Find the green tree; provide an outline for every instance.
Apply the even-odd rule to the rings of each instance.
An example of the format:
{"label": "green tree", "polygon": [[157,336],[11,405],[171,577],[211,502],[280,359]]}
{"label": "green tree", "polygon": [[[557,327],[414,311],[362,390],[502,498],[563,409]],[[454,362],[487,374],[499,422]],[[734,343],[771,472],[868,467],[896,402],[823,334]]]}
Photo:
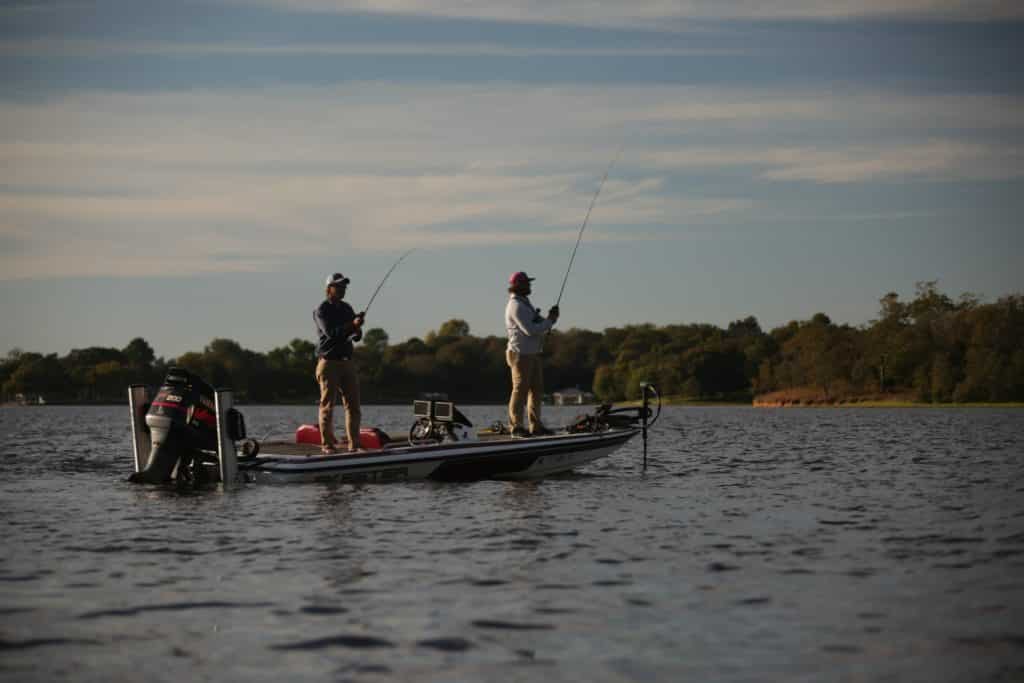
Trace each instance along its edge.
{"label": "green tree", "polygon": [[386,331],[381,328],[370,328],[364,335],[362,344],[364,348],[371,350],[378,353],[382,353],[387,348],[389,341],[389,337]]}
{"label": "green tree", "polygon": [[[636,397],[640,380],[654,380],[665,395],[734,398],[746,394],[813,386],[835,397],[879,390],[883,365],[886,389],[895,392],[916,391],[922,401],[989,401],[1024,400],[1024,296],[1015,294],[987,304],[971,293],[953,299],[940,291],[936,281],[919,282],[913,300],[903,303],[894,292],[881,297],[878,319],[859,328],[836,324],[823,312],[803,321],[793,321],[764,333],[754,315],[734,321],[724,329],[710,324],[632,325],[595,332],[577,329],[552,331],[546,338],[546,386],[549,391],[572,385],[592,389],[604,401]],[[425,337],[392,344],[383,328],[370,328],[356,350],[365,400],[407,400],[426,391],[445,391],[458,401],[506,401],[509,389],[504,337],[474,337],[464,319],[451,318]],[[13,350],[0,361],[0,386],[6,401],[18,393],[46,396],[48,400],[124,400],[124,385],[136,381],[159,382],[168,367],[143,338],[135,337],[123,349],[99,347],[74,349],[63,357]],[[184,353],[175,361],[216,386],[232,386],[243,401],[309,401],[315,397],[315,345],[298,337],[284,346],[259,354],[230,339],[213,339],[203,350]]]}
{"label": "green tree", "polygon": [[609,402],[625,399],[625,381],[617,375],[616,371],[611,365],[601,365],[596,369],[594,379],[594,392],[601,401]]}
{"label": "green tree", "polygon": [[22,394],[28,397],[41,396],[48,400],[68,395],[71,384],[70,378],[56,354],[43,355],[34,353],[23,353],[19,357],[17,366],[11,373],[4,386],[4,392],[11,396]]}
{"label": "green tree", "polygon": [[938,353],[933,356],[930,371],[930,394],[926,400],[937,402],[947,402],[952,400],[955,382],[949,355],[945,353]]}
{"label": "green tree", "polygon": [[438,337],[466,337],[470,335],[470,327],[466,321],[461,319],[450,319],[441,325],[438,331]]}
{"label": "green tree", "polygon": [[155,360],[155,354],[151,346],[142,337],[136,337],[122,350],[122,354],[125,360],[130,367],[140,369],[149,369],[153,364]]}
{"label": "green tree", "polygon": [[94,397],[99,400],[110,401],[119,399],[125,394],[127,386],[132,382],[132,372],[118,361],[108,361],[92,367],[90,380],[95,392]]}

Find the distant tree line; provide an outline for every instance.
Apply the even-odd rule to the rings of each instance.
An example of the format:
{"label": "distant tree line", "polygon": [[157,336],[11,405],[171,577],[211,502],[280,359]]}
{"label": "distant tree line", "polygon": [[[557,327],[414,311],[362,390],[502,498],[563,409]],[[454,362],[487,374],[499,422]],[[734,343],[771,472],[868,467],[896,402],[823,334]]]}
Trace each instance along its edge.
{"label": "distant tree line", "polygon": [[[878,318],[865,326],[836,325],[823,313],[764,332],[754,316],[736,321],[723,328],[711,324],[633,325],[596,332],[575,328],[551,333],[546,343],[545,382],[548,391],[569,387],[591,389],[600,399],[610,401],[637,398],[641,381],[655,381],[663,395],[716,400],[749,400],[755,395],[806,387],[830,397],[900,394],[928,402],[1024,401],[1024,295],[1009,295],[989,304],[968,293],[954,300],[938,290],[935,282],[918,283],[915,299],[905,302],[892,292],[881,298]],[[122,349],[99,347],[76,349],[63,357],[13,350],[0,363],[0,387],[4,401],[41,396],[49,402],[107,402],[124,400],[128,383],[158,384],[169,365],[180,365],[205,377],[213,386],[232,386],[241,402],[308,402],[316,399],[314,343],[300,338],[264,354],[248,350],[231,339],[214,339],[201,351],[188,352],[173,360],[158,359],[145,339],[135,338]],[[356,351],[364,403],[408,401],[426,392],[442,392],[463,403],[506,401],[510,389],[503,336],[474,337],[465,321],[453,318],[422,337],[392,345],[384,329],[370,328]]]}

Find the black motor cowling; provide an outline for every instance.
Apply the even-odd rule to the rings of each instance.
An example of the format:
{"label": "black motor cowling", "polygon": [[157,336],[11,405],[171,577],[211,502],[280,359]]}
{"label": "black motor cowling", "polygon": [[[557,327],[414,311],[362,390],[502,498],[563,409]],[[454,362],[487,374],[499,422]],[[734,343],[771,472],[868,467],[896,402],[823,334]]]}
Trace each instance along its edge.
{"label": "black motor cowling", "polygon": [[162,483],[170,480],[176,466],[181,462],[181,469],[187,468],[191,463],[203,459],[202,451],[214,451],[217,447],[217,424],[214,389],[204,380],[182,368],[171,367],[150,406],[145,418],[145,423],[150,432],[151,448],[146,467],[131,476],[131,481],[143,483]]}

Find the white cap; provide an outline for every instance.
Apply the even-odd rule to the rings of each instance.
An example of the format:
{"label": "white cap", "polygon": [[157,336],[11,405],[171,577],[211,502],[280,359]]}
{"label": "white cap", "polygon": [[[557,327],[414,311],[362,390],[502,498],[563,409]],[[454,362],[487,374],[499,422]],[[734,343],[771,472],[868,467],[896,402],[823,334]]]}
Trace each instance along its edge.
{"label": "white cap", "polygon": [[334,273],[328,276],[325,283],[326,286],[333,286],[346,285],[351,281],[341,273]]}

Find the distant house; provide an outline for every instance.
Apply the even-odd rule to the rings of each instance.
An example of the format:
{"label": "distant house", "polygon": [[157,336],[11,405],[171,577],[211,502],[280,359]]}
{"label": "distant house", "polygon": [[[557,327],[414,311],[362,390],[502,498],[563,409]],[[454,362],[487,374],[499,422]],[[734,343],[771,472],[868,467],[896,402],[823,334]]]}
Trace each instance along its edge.
{"label": "distant house", "polygon": [[443,392],[422,392],[419,397],[423,400],[437,400],[448,401],[448,394]]}
{"label": "distant house", "polygon": [[571,388],[563,389],[552,394],[552,400],[555,405],[582,405],[594,402],[595,397],[593,393],[576,388]]}

